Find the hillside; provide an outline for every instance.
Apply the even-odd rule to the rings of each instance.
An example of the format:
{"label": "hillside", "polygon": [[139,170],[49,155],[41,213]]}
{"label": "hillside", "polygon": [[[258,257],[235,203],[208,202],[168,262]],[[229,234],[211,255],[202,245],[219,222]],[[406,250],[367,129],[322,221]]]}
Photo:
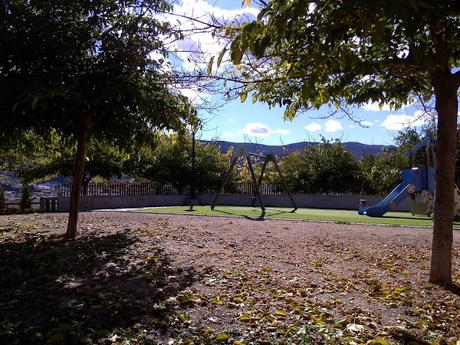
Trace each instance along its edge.
{"label": "hillside", "polygon": [[[284,145],[269,145],[250,143],[241,143],[225,141],[210,141],[202,140],[203,143],[211,143],[218,146],[221,152],[227,152],[230,147],[234,147],[236,149],[242,145],[250,152],[261,154],[273,153],[279,156],[283,156],[287,153],[301,150],[310,145],[315,145],[319,143],[315,142],[300,142]],[[383,149],[392,147],[393,146],[379,145],[369,145],[357,142],[346,142],[342,144],[346,150],[352,153],[355,159],[360,159],[364,156],[370,154],[377,155],[381,153]]]}

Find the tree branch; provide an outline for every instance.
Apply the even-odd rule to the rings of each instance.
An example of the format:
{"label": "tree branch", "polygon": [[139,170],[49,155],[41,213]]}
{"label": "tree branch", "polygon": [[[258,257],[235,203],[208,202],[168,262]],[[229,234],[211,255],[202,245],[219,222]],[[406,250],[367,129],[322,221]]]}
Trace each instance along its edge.
{"label": "tree branch", "polygon": [[168,14],[166,15],[168,15],[182,18],[205,25],[205,27],[217,29],[222,29],[223,27],[224,26],[208,22],[189,16],[176,13],[170,12],[159,11],[158,13]]}

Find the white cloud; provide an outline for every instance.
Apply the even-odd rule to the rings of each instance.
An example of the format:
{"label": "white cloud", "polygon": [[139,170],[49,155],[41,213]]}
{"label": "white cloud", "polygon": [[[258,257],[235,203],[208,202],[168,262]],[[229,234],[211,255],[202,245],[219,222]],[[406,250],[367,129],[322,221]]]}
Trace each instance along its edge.
{"label": "white cloud", "polygon": [[427,118],[422,111],[416,111],[413,115],[401,114],[392,114],[388,115],[382,123],[381,126],[389,130],[394,130],[398,131],[408,127],[415,127],[423,125],[426,122]]}
{"label": "white cloud", "polygon": [[316,123],[311,123],[307,125],[303,128],[309,132],[313,132],[320,131],[322,127],[320,124]]}
{"label": "white cloud", "polygon": [[[367,102],[369,103],[365,104],[362,106],[365,111],[375,112],[384,111],[390,111],[392,110],[388,104],[383,104],[383,106],[381,108],[378,102]],[[409,103],[404,105],[399,109],[401,109],[405,108],[414,104],[409,102]]]}
{"label": "white cloud", "polygon": [[371,127],[374,123],[370,121],[366,120],[360,122],[362,126],[369,127]]}
{"label": "white cloud", "polygon": [[205,101],[209,99],[210,95],[199,90],[192,88],[180,88],[178,85],[178,89],[181,94],[187,97],[192,104],[196,106],[200,106],[199,105],[204,103]]}
{"label": "white cloud", "polygon": [[[254,20],[259,12],[258,8],[244,6],[238,9],[225,9],[212,5],[206,1],[202,0],[184,0],[173,7],[173,13],[162,16],[174,26],[180,27],[182,31],[187,33],[183,40],[171,42],[171,49],[181,61],[181,65],[184,70],[189,71],[197,69],[205,69],[212,56],[216,57],[214,63],[214,70],[216,69],[217,57],[224,48],[227,43],[212,32],[206,25],[202,24],[214,21],[221,25],[235,25]],[[227,65],[226,63],[229,59],[229,54],[226,52],[222,64],[222,68]]]}
{"label": "white cloud", "polygon": [[266,124],[258,123],[247,123],[245,127],[241,129],[241,133],[248,135],[263,136],[267,136],[270,134],[270,130],[268,126]]}
{"label": "white cloud", "polygon": [[379,103],[374,103],[370,102],[362,106],[365,111],[377,112],[380,111],[389,111],[391,110],[389,106],[390,105],[384,104],[381,109]]}
{"label": "white cloud", "polygon": [[267,125],[263,123],[247,123],[245,127],[240,130],[243,134],[251,136],[263,137],[267,137],[273,134],[276,135],[286,135],[290,134],[290,131],[285,129],[281,129],[271,130],[268,125]]}
{"label": "white cloud", "polygon": [[228,121],[229,122],[233,123],[234,121],[235,123],[235,119],[233,118],[229,118]]}
{"label": "white cloud", "polygon": [[324,125],[325,131],[331,133],[343,130],[342,124],[339,121],[335,120],[328,120]]}

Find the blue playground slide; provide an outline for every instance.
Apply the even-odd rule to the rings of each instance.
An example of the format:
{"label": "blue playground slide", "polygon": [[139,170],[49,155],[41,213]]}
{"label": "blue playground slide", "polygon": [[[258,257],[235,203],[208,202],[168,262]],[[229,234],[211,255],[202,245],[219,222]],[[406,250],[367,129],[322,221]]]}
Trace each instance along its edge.
{"label": "blue playground slide", "polygon": [[408,182],[402,182],[389,194],[380,202],[374,206],[362,207],[359,208],[358,213],[361,215],[366,215],[372,217],[380,217],[390,210],[390,205],[394,204],[395,205],[410,195],[407,190]]}
{"label": "blue playground slide", "polygon": [[[408,187],[410,185],[411,193],[421,193],[425,190],[433,194],[435,190],[435,171],[434,167],[430,166],[427,157],[427,164],[426,168],[414,167],[402,170],[401,174],[403,182],[400,184],[380,202],[377,205],[365,207],[360,207],[358,211],[359,215],[365,215],[373,217],[381,217],[393,207],[409,196]],[[425,147],[427,148],[427,156],[428,154],[428,148],[431,148],[432,163],[434,160],[434,146],[436,141],[429,133],[423,142],[418,144],[411,150],[406,155],[411,158],[412,163],[414,164],[413,158],[418,151]]]}

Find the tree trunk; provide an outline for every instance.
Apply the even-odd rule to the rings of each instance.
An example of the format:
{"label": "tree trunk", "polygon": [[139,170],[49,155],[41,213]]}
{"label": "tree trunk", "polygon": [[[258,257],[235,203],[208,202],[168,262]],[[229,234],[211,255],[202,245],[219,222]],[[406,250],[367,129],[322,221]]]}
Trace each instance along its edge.
{"label": "tree trunk", "polygon": [[88,118],[84,118],[80,121],[78,131],[78,143],[76,155],[74,173],[70,198],[70,206],[67,230],[65,237],[68,239],[75,239],[77,232],[77,227],[80,204],[80,192],[83,181],[84,173],[84,167],[89,128],[89,116]]}
{"label": "tree trunk", "polygon": [[450,72],[439,72],[439,74],[433,78],[433,82],[436,99],[436,108],[438,115],[437,150],[436,151],[436,194],[434,214],[432,249],[430,276],[430,282],[446,286],[452,282],[452,253],[453,231],[454,205],[454,184],[455,178],[456,144],[457,114],[458,109],[457,92],[457,88]]}

